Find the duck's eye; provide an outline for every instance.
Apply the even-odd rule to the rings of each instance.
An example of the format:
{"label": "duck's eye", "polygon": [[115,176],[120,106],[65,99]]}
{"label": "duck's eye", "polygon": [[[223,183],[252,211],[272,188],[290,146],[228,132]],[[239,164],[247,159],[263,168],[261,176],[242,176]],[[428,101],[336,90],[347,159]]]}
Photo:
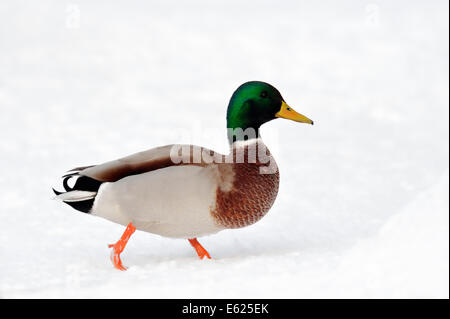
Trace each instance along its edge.
{"label": "duck's eye", "polygon": [[260,94],[260,95],[262,98],[266,98],[268,95],[269,94],[265,91],[262,91]]}
{"label": "duck's eye", "polygon": [[291,111],[291,108],[289,107],[285,108],[288,110],[286,111]]}

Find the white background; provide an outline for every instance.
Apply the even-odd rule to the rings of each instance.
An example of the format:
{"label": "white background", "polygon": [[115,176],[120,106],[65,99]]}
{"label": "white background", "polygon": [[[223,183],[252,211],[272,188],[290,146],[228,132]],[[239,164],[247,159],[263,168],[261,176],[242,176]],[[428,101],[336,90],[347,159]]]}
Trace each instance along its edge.
{"label": "white background", "polygon": [[[0,1],[0,168],[0,297],[138,297],[149,298],[246,297],[259,298],[434,297],[449,298],[448,141],[449,63],[448,1],[245,1],[159,1],[15,1]],[[225,111],[233,90],[247,80],[263,80],[277,86],[290,106],[314,120],[314,127],[278,119],[263,126],[262,134],[280,166],[281,182],[279,195],[269,214],[257,224],[240,230],[228,230],[199,240],[215,259],[200,261],[186,240],[169,239],[137,231],[121,257],[130,270],[121,273],[111,266],[107,245],[119,239],[125,227],[78,212],[53,199],[51,187],[59,184],[59,176],[72,167],[99,163],[167,143],[194,143],[222,152],[227,152]]]}

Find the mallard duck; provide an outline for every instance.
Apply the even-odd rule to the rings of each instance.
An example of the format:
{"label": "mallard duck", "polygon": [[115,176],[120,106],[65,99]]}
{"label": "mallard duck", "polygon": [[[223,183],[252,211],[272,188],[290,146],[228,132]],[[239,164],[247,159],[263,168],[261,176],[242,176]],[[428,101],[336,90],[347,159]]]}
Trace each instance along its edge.
{"label": "mallard duck", "polygon": [[259,134],[260,125],[277,118],[283,118],[303,123],[313,124],[312,120],[298,113],[288,106],[278,90],[268,83],[257,81],[245,82],[238,87],[231,97],[227,111],[227,123],[230,151],[228,155],[219,154],[207,149],[191,145],[168,145],[152,149],[98,165],[79,167],[68,171],[62,178],[64,193],[53,189],[57,198],[79,211],[103,218],[126,226],[125,232],[115,244],[111,244],[111,259],[115,267],[120,270],[126,270],[122,263],[120,256],[135,229],[168,237],[188,239],[200,258],[211,258],[208,252],[198,241],[198,237],[216,233],[222,230],[245,227],[258,221],[269,211],[277,195],[279,184],[279,175],[278,168],[273,157],[265,146]]}

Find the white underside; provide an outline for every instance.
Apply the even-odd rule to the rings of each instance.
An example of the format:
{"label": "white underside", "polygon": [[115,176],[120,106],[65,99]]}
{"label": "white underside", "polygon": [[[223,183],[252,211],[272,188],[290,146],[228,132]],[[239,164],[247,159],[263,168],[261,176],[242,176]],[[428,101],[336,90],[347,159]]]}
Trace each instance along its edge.
{"label": "white underside", "polygon": [[215,208],[215,199],[218,182],[217,177],[217,167],[213,165],[208,167],[190,166],[173,166],[141,174],[126,177],[116,182],[102,184],[97,195],[91,213],[120,224],[126,225],[132,222],[136,229],[168,237],[183,238],[191,238],[218,232],[224,228],[215,223],[210,212]]}

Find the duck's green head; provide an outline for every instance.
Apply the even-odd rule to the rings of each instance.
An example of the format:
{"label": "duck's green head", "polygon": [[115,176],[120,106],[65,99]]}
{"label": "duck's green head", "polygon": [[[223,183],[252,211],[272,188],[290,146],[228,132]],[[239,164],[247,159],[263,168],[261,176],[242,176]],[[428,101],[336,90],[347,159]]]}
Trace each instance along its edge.
{"label": "duck's green head", "polygon": [[[259,129],[261,125],[271,120],[278,118],[283,118],[292,120],[297,122],[313,124],[313,121],[303,115],[299,114],[290,107],[286,103],[278,90],[268,83],[257,81],[243,83],[233,94],[228,105],[227,116],[227,126],[232,132],[238,129],[246,130],[252,128],[259,135]],[[233,134],[229,136],[230,142],[241,139],[238,135]]]}

